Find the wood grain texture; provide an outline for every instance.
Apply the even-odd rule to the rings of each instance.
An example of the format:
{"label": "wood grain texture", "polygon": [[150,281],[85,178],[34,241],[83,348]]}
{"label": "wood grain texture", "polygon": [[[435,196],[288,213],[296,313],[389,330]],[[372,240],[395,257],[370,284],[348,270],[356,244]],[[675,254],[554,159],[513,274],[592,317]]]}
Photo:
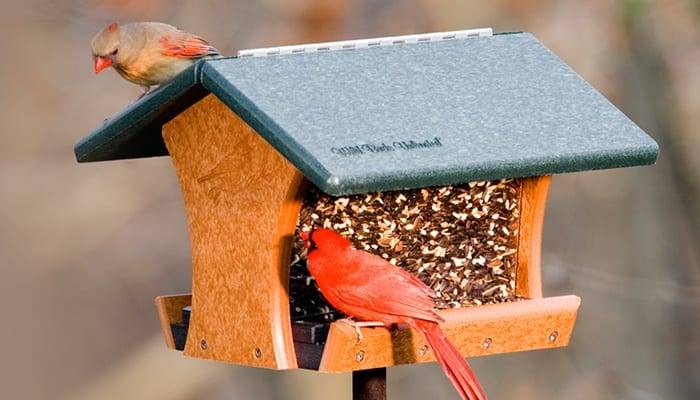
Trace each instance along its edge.
{"label": "wood grain texture", "polygon": [[542,232],[546,203],[551,176],[541,176],[521,179],[520,210],[520,223],[517,258],[516,285],[516,294],[525,298],[532,299],[542,298],[541,256],[541,248]]}
{"label": "wood grain texture", "polygon": [[[580,297],[571,295],[551,298],[527,300],[517,302],[437,311],[445,320],[441,327],[446,335],[465,357],[470,357],[567,346],[569,342],[580,303]],[[363,340],[357,344],[357,335],[353,327],[343,322],[334,322],[331,326],[319,368],[320,372],[343,372],[412,363],[434,361],[432,353],[418,333],[406,328],[393,330],[384,327],[362,328]]]}
{"label": "wood grain texture", "polygon": [[158,296],[155,300],[157,310],[161,327],[167,347],[174,350],[175,348],[175,344],[171,327],[172,323],[182,322],[182,312],[183,308],[191,304],[191,294],[181,294],[179,295],[172,295]]}
{"label": "wood grain texture", "polygon": [[303,181],[301,174],[243,121],[213,95],[209,95],[163,126],[163,137],[176,170],[186,207],[192,251],[192,311],[188,336],[184,353],[189,356],[277,369],[297,368],[290,325],[288,295],[289,245],[294,229],[294,220],[299,211],[298,193]]}

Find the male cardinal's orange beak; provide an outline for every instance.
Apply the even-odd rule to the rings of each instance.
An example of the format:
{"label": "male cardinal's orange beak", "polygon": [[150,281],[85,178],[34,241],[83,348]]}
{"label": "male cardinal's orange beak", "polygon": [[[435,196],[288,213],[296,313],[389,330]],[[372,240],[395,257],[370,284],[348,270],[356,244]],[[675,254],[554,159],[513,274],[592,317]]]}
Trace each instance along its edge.
{"label": "male cardinal's orange beak", "polygon": [[98,56],[94,56],[94,69],[96,74],[98,74],[103,70],[113,65],[111,64],[113,63],[111,59]]}

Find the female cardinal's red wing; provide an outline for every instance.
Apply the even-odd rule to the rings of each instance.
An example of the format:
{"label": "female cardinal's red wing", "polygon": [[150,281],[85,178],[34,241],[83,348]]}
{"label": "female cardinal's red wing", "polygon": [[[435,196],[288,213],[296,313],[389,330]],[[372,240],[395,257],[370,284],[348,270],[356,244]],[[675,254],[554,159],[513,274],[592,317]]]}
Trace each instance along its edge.
{"label": "female cardinal's red wing", "polygon": [[[356,250],[345,253],[348,257],[342,260],[342,264],[335,268],[343,273],[336,274],[334,286],[325,289],[320,281],[321,290],[331,304],[348,314],[358,319],[384,322],[389,324],[396,323],[404,323],[400,320],[406,317],[434,321],[441,321],[440,317],[432,311],[434,306],[432,299],[434,292],[418,279],[418,278],[378,257],[360,250]],[[393,317],[389,318],[380,318],[384,315]]]}
{"label": "female cardinal's red wing", "polygon": [[219,51],[208,43],[206,40],[198,36],[182,31],[177,31],[176,33],[166,36],[159,40],[159,42],[163,47],[163,53],[167,55],[189,58],[197,58],[207,56],[219,55]]}

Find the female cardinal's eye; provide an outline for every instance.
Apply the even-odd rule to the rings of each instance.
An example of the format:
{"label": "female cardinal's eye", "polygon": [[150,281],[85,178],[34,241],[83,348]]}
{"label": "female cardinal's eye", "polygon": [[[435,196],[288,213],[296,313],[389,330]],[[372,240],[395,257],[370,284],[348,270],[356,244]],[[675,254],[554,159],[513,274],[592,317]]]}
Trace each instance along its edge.
{"label": "female cardinal's eye", "polygon": [[110,54],[114,56],[115,55],[117,54],[118,50],[118,48],[115,48]]}

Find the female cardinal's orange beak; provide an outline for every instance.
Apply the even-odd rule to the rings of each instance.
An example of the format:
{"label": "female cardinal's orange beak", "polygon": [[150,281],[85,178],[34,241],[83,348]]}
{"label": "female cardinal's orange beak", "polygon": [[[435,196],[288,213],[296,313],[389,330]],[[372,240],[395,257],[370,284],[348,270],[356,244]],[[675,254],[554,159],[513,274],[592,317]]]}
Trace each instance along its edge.
{"label": "female cardinal's orange beak", "polygon": [[98,74],[103,70],[111,66],[112,66],[113,62],[112,59],[98,56],[94,56],[94,69],[96,74]]}

